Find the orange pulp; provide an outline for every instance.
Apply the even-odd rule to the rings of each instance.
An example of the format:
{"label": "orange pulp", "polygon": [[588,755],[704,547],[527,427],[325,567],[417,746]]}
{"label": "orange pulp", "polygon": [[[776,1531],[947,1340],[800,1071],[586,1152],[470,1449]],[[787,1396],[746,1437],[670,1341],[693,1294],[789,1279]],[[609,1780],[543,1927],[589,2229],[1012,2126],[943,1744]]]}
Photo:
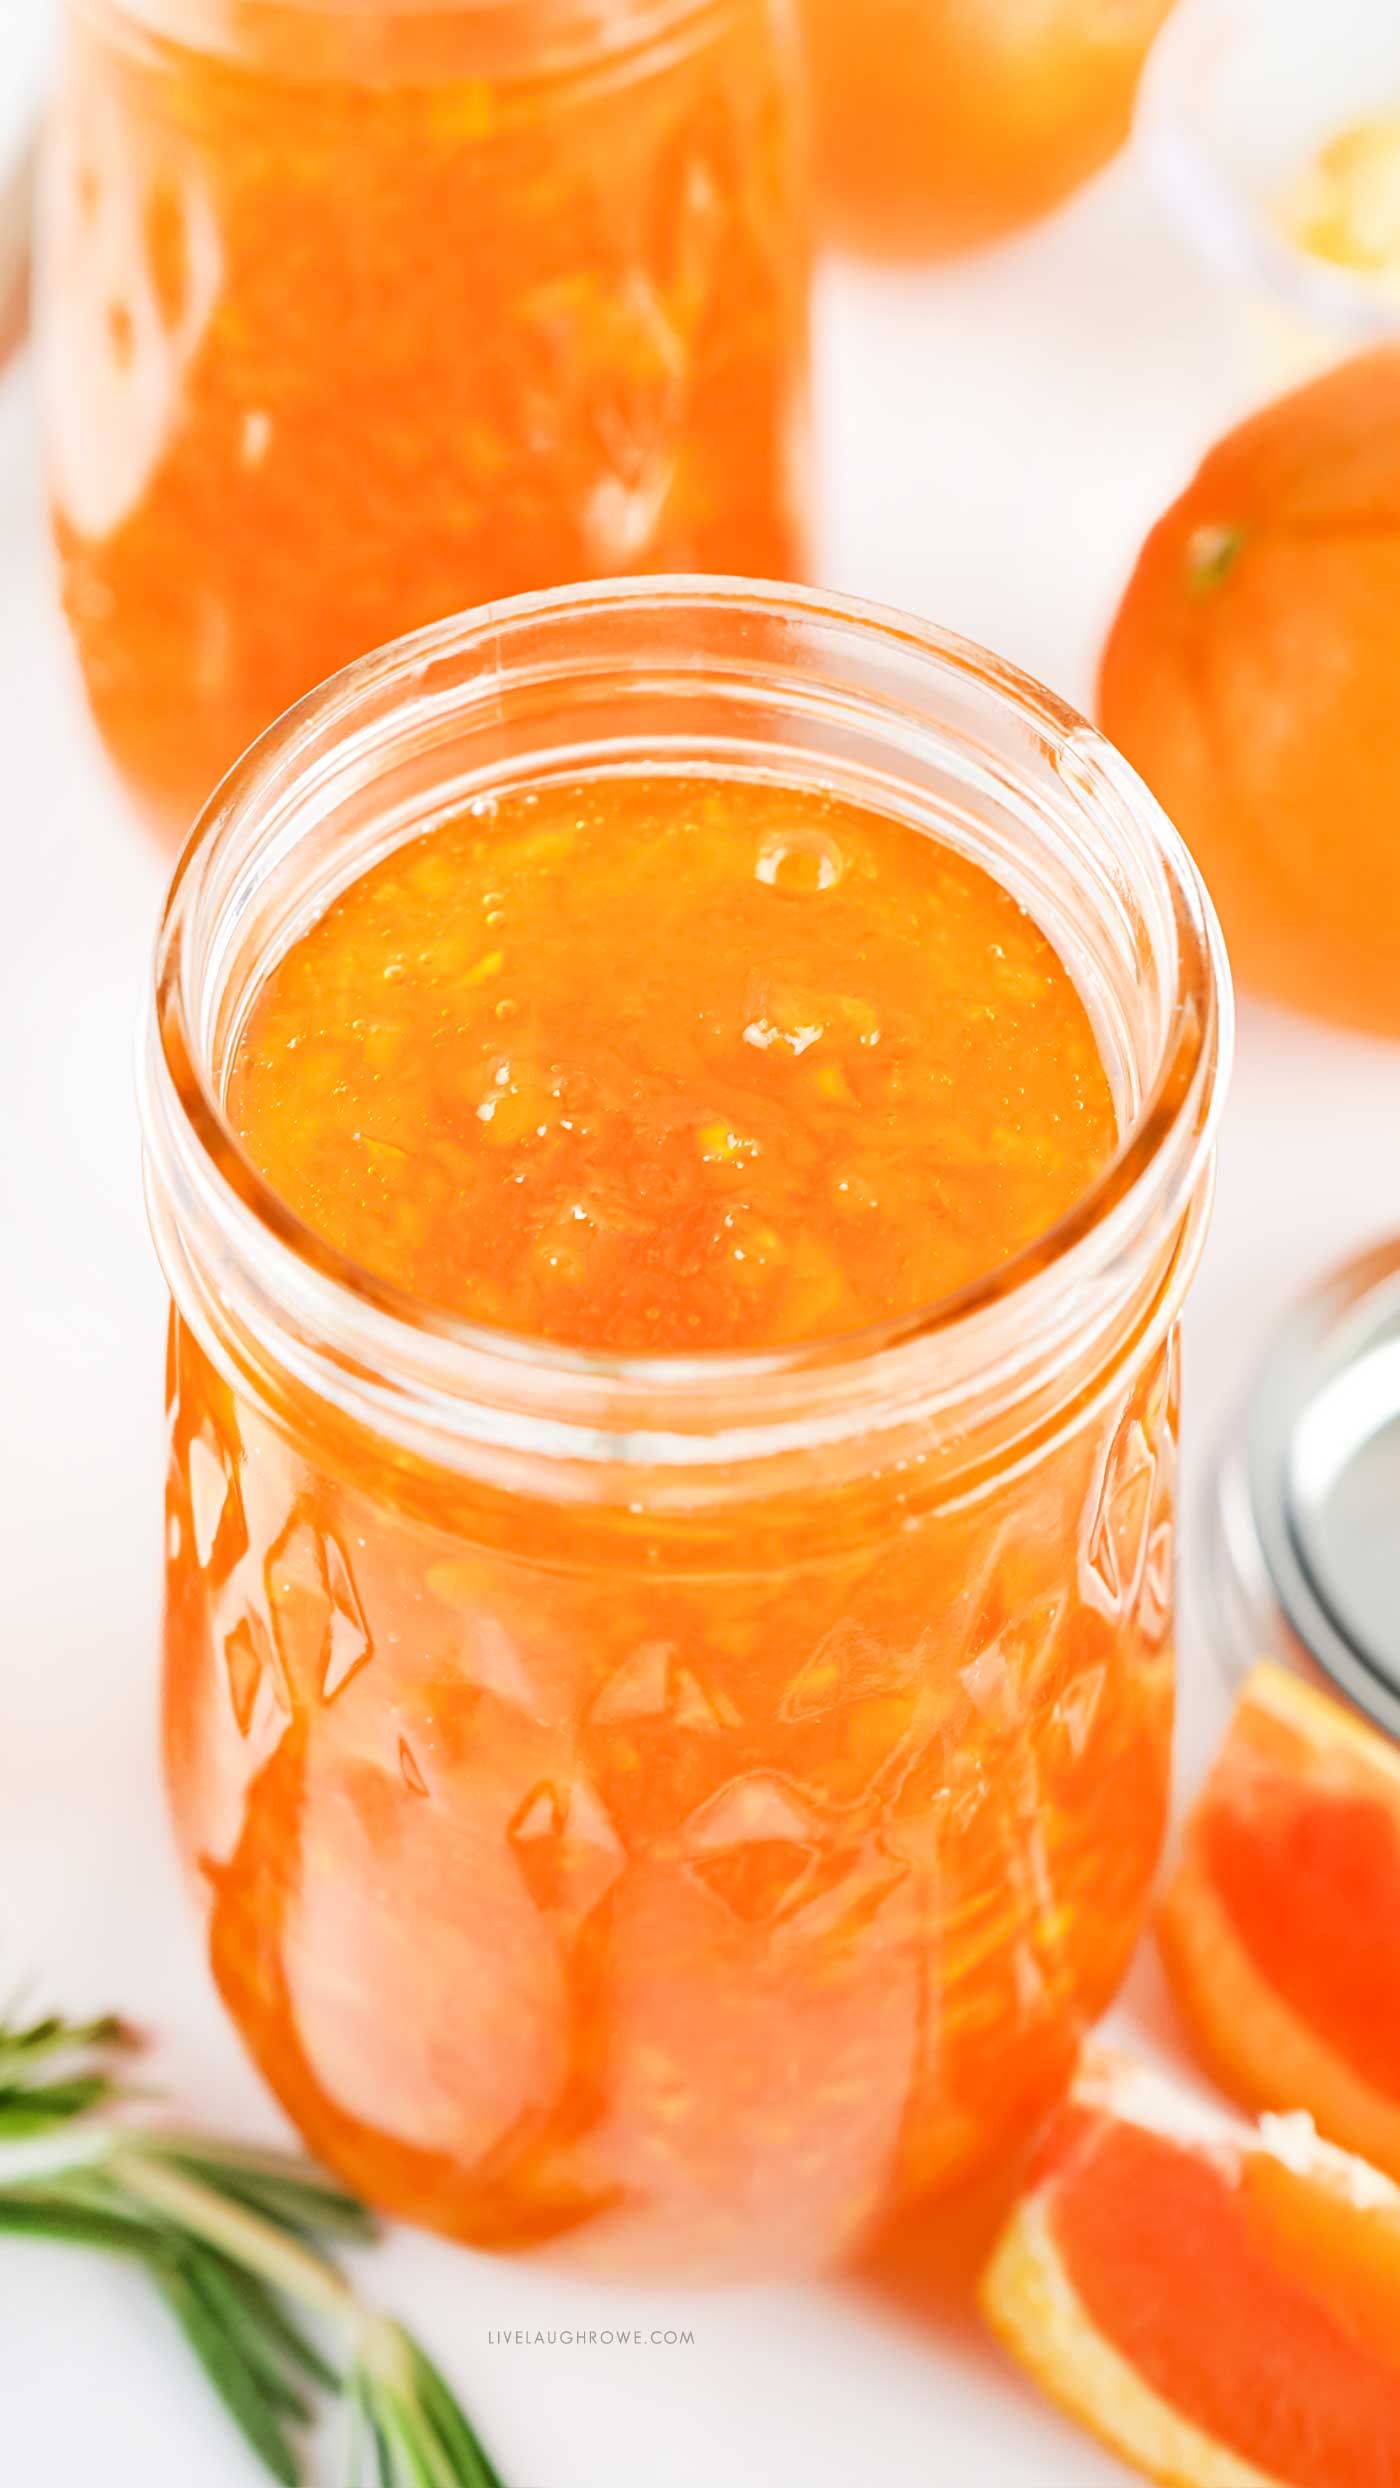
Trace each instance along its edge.
{"label": "orange pulp", "polygon": [[[1349,1775],[1307,1770],[1284,1730],[1275,1761],[1261,1742],[1252,1756],[1241,1752],[1203,1799],[1198,1819],[1204,1859],[1220,1901],[1261,1974],[1299,2017],[1385,2097],[1400,2102],[1400,1824],[1393,1791],[1369,1787],[1362,1765]],[[1286,1918],[1279,1908],[1280,1893],[1288,1895]]]}
{"label": "orange pulp", "polygon": [[[965,2174],[1044,2108],[1127,1962],[1162,1832],[1167,1757],[1174,1356],[1160,1349],[1093,1400],[1072,1383],[1053,1447],[945,1502],[922,1459],[767,1486],[722,1509],[657,1496],[638,1471],[620,1496],[502,1490],[391,1451],[282,1381],[271,1395],[215,1364],[175,1317],[166,1748],[179,1829],[210,1893],[215,1975],[264,2073],[315,2146],[375,2200],[484,2245],[572,2247],[627,2269],[795,2271],[828,2261],[916,2191]],[[1074,1204],[1115,1146],[1115,1107],[1085,1009],[1049,943],[1009,894],[948,847],[844,798],[754,780],[615,775],[489,796],[368,870],[271,968],[248,1009],[226,1094],[243,1145],[290,1206],[363,1268],[440,1308],[571,1348],[698,1352],[810,1341],[910,1309],[995,1267]]]}
{"label": "orange pulp", "polygon": [[1385,2488],[1400,2470],[1400,2226],[1380,2223],[1364,2202],[1325,2190],[1267,2150],[1191,2149],[1142,2125],[1072,2115],[1057,2133],[1048,2197],[1050,2227],[1067,2277],[1090,2322],[1170,2409],[1259,2476],[1291,2488]]}

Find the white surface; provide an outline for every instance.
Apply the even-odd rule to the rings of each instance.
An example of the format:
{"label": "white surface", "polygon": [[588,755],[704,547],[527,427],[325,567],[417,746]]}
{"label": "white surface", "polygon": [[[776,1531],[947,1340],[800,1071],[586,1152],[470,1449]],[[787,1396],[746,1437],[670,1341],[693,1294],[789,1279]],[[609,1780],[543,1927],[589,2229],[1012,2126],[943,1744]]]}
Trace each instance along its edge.
{"label": "white surface", "polygon": [[[193,2114],[271,2131],[272,2115],[219,2013],[173,1875],[154,1756],[162,1293],[142,1226],[130,1071],[132,1037],[162,874],[105,778],[85,724],[51,599],[35,475],[26,367],[0,386],[0,730],[5,792],[0,1035],[0,1279],[6,1311],[1,1474],[0,1993],[35,1972],[45,1999],[81,2011],[116,2003],[160,2032],[159,2068]],[[824,291],[820,370],[833,583],[907,604],[999,647],[1083,704],[1102,627],[1142,531],[1243,396],[1231,313],[1163,229],[1130,168],[1121,165],[1054,223],[1009,250],[939,278],[883,280],[838,271]],[[916,2319],[888,2292],[852,2284],[681,2300],[608,2295],[403,2235],[374,2264],[374,2286],[424,2330],[463,2389],[513,2488],[1107,2488],[1125,2474],[1037,2403],[972,2331]],[[1400,1222],[1400,1053],[1247,1011],[1224,1146],[1218,1216],[1188,1325],[1187,1494],[1274,1312],[1317,1264]],[[0,2247],[0,2473],[46,2488],[248,2488],[256,2475],[136,2283],[56,2250]],[[1216,1662],[1195,1640],[1188,1613],[1181,1638],[1184,1772],[1193,1775],[1224,1714]],[[692,2327],[692,2346],[503,2348],[491,2332],[624,2325]]]}
{"label": "white surface", "polygon": [[51,42],[52,9],[49,0],[7,0],[5,21],[0,33],[0,180],[13,157],[23,148],[41,94],[44,66]]}

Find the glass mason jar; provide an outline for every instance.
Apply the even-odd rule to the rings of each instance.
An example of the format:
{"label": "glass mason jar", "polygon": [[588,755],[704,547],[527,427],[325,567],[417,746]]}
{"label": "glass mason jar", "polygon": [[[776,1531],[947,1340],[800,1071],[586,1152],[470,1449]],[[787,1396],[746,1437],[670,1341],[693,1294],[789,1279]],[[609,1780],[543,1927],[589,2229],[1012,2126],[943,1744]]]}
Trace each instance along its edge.
{"label": "glass mason jar", "polygon": [[668,569],[802,575],[805,483],[808,270],[799,122],[781,0],[70,0],[41,214],[40,311],[49,476],[65,603],[96,721],[119,770],[147,813],[181,834],[241,749],[316,682],[384,640],[478,601],[571,580]]}
{"label": "glass mason jar", "polygon": [[[1195,868],[1145,790],[1091,726],[985,653],[894,617],[800,592],[696,580],[579,589],[465,616],[369,658],[301,704],[231,774],[184,854],[164,919],[142,1094],[150,1215],[172,1294],[165,1744],[178,1837],[207,1907],[213,1974],[255,2060],[313,2146],[373,2201],[485,2247],[566,2249],[603,2267],[716,2275],[797,2272],[832,2260],[903,2199],[969,2172],[1027,2126],[1065,2080],[1080,2034],[1113,1994],[1139,1929],[1165,1819],[1170,1733],[1177,1315],[1201,1245],[1230,1010],[1222,951]],[[237,1033],[268,964],[370,860],[484,792],[634,766],[835,788],[955,844],[1021,896],[1060,950],[1092,1012],[1125,1135],[1109,1170],[1056,1230],[959,1296],[866,1331],[769,1353],[646,1359],[565,1350],[452,1319],[378,1281],[300,1224],[252,1169],[220,1105]]]}

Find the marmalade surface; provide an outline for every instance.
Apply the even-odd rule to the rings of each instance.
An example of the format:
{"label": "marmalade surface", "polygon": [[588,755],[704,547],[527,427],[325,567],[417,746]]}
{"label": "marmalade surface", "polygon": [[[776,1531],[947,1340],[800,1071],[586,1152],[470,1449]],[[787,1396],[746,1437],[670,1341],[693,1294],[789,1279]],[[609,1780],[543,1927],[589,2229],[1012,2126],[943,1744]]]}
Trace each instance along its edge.
{"label": "marmalade surface", "polygon": [[979,1278],[1074,1205],[1116,1145],[1115,1117],[1104,1068],[1081,1001],[1044,937],[1011,896],[949,847],[840,799],[755,782],[613,777],[482,798],[471,812],[397,852],[351,887],[263,983],[233,1065],[228,1113],[262,1171],[308,1223],[374,1272],[433,1304],[540,1338],[631,1353],[763,1349],[909,1312]]}

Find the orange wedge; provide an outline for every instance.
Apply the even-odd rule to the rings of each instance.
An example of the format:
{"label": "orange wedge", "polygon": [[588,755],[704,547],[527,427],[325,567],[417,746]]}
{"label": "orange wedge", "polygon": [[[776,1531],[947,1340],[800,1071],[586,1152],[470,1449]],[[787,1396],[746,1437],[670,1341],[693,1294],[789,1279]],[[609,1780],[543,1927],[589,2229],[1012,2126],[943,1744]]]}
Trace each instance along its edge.
{"label": "orange wedge", "polygon": [[1089,2064],[1060,2115],[982,2281],[982,2307],[1003,2342],[1054,2401],[1163,2488],[1393,2488],[1400,2479],[1400,2188],[1361,2161],[1320,2140],[1307,2117],[1266,2117],[1256,2129],[1140,2068],[1102,2056]]}
{"label": "orange wedge", "polygon": [[1160,1913],[1158,1933],[1170,1981],[1203,2062],[1226,2089],[1255,2108],[1306,2108],[1322,2132],[1400,2178],[1400,1750],[1356,1715],[1276,1667],[1260,1665],[1243,1689],[1227,1738],[1187,1826],[1183,1855]]}

